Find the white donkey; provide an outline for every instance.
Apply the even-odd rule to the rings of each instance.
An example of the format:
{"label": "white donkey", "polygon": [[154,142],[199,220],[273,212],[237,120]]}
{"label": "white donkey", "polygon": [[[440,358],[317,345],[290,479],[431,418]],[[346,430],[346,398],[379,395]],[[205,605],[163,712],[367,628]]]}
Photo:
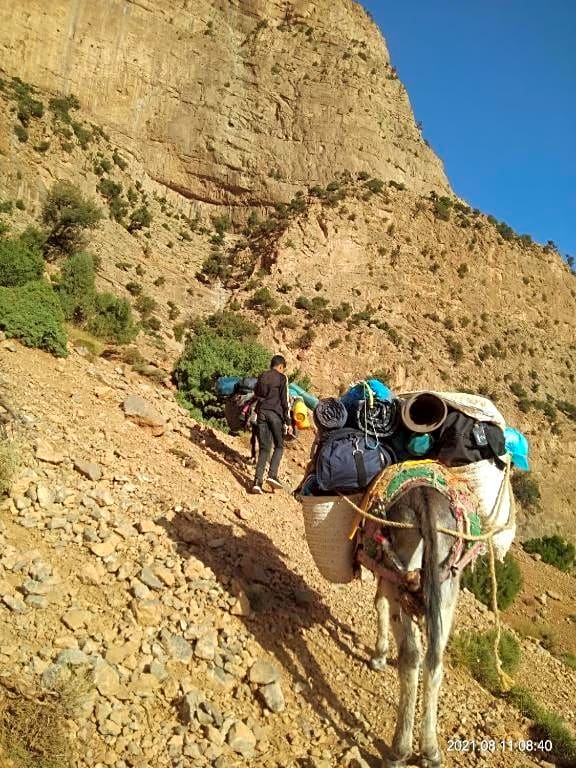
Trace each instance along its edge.
{"label": "white donkey", "polygon": [[[420,668],[423,664],[423,717],[420,733],[420,752],[423,766],[430,768],[441,766],[443,760],[437,737],[437,713],[439,692],[443,675],[442,657],[449,637],[459,593],[459,571],[448,568],[450,556],[455,540],[452,536],[437,532],[437,526],[456,530],[457,524],[450,507],[450,500],[432,487],[417,487],[409,491],[391,506],[386,515],[388,519],[415,525],[412,529],[388,528],[389,558],[399,579],[379,578],[375,600],[378,622],[376,650],[370,666],[375,670],[381,670],[386,665],[388,650],[388,630],[390,622],[398,650],[398,669],[400,681],[400,694],[396,727],[392,744],[392,753],[384,764],[389,768],[402,768],[410,758],[413,750],[413,733]],[[418,613],[426,623],[427,649],[423,656]]]}

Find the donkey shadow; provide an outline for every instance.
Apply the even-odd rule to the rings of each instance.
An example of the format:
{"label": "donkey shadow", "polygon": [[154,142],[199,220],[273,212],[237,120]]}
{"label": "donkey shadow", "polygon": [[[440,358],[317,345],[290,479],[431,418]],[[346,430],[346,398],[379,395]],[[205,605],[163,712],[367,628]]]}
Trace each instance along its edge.
{"label": "donkey shadow", "polygon": [[[275,657],[287,672],[292,683],[309,706],[347,742],[351,739],[350,731],[361,729],[361,724],[339,698],[306,635],[309,630],[318,625],[328,640],[349,658],[365,664],[366,660],[353,649],[357,638],[354,629],[335,618],[319,593],[285,563],[281,551],[267,535],[232,517],[229,524],[209,520],[193,510],[174,515],[172,521],[164,518],[157,521],[175,542],[178,554],[184,559],[192,555],[212,570],[221,586],[232,596],[237,596],[239,583],[243,588],[252,608],[250,615],[238,617],[258,643]],[[187,525],[192,525],[196,533],[196,543],[185,544],[178,533]],[[388,751],[384,743],[374,739],[374,744],[380,752]],[[364,757],[371,763],[374,756],[368,754]],[[339,727],[335,712],[343,725]]]}

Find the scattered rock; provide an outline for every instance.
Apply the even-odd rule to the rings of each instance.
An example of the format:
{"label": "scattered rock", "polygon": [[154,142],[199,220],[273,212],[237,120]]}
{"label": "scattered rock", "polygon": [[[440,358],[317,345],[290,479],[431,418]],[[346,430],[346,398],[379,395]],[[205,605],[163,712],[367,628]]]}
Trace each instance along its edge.
{"label": "scattered rock", "polygon": [[26,606],[24,602],[20,597],[16,596],[8,595],[4,595],[2,598],[3,603],[14,613],[24,613],[26,610]]}
{"label": "scattered rock", "polygon": [[156,575],[151,567],[145,566],[142,570],[139,577],[142,582],[147,586],[153,589],[160,590],[164,588],[164,585]]}
{"label": "scattered rock", "polygon": [[50,443],[42,441],[38,441],[35,452],[36,458],[40,461],[56,465],[60,464],[65,461],[66,457],[63,452],[53,447]]}
{"label": "scattered rock", "polygon": [[164,630],[161,635],[161,639],[167,654],[173,659],[181,662],[185,664],[189,664],[193,656],[193,650],[191,645],[187,640],[166,630]]}
{"label": "scattered rock", "polygon": [[139,425],[152,428],[152,433],[157,436],[162,435],[165,430],[166,423],[164,418],[154,407],[141,397],[137,395],[130,395],[123,401],[123,408],[125,415]]}
{"label": "scattered rock", "polygon": [[114,697],[118,695],[120,688],[118,671],[102,658],[98,658],[95,663],[93,675],[94,684],[101,695],[107,698]]}
{"label": "scattered rock", "polygon": [[76,631],[86,626],[92,617],[89,611],[78,609],[69,609],[61,618],[61,619],[65,626],[74,631]]}
{"label": "scattered rock", "polygon": [[285,708],[285,699],[280,684],[277,682],[273,682],[269,684],[261,687],[258,692],[269,710],[275,713],[281,713]]}
{"label": "scattered rock", "polygon": [[103,472],[99,464],[79,459],[74,459],[74,468],[85,477],[92,481],[97,482],[102,478]]}
{"label": "scattered rock", "polygon": [[249,674],[249,678],[250,682],[260,685],[266,685],[279,681],[279,673],[275,666],[266,659],[261,658],[256,660],[250,669]]}
{"label": "scattered rock", "polygon": [[212,630],[202,635],[197,641],[194,651],[195,656],[201,659],[208,660],[213,660],[216,652],[217,644],[217,634],[215,630]]}
{"label": "scattered rock", "polygon": [[231,727],[227,735],[227,742],[233,751],[245,757],[251,757],[256,745],[256,738],[253,732],[241,721],[236,721]]}

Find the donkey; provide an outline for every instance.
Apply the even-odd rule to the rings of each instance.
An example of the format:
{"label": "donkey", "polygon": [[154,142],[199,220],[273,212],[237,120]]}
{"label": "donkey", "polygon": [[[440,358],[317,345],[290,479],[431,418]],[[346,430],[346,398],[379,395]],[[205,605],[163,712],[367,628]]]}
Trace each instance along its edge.
{"label": "donkey", "polygon": [[[415,525],[410,529],[388,528],[388,535],[391,545],[390,557],[395,564],[396,571],[404,576],[404,584],[399,584],[380,576],[374,603],[377,614],[377,640],[375,653],[369,665],[375,670],[382,670],[386,664],[388,651],[388,630],[390,622],[398,650],[398,670],[400,681],[400,694],[396,726],[390,756],[384,764],[388,768],[402,768],[411,757],[413,746],[413,733],[420,666],[423,666],[423,716],[420,733],[420,751],[423,767],[436,768],[444,763],[437,737],[437,713],[439,692],[443,675],[442,657],[449,637],[459,593],[459,571],[442,580],[441,574],[455,540],[452,536],[436,531],[437,526],[456,530],[457,524],[451,511],[449,499],[433,488],[423,486],[412,489],[393,504],[387,512],[387,519]],[[421,582],[421,612],[426,624],[427,651],[423,658],[420,628],[418,620],[417,590],[410,583],[410,577],[415,575]]]}

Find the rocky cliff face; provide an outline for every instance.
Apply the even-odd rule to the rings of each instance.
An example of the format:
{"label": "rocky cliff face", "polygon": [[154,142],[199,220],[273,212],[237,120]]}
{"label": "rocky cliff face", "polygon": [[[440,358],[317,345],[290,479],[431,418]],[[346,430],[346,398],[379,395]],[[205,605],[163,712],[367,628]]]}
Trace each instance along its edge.
{"label": "rocky cliff face", "polygon": [[357,3],[346,0],[105,0],[95,3],[85,0],[24,0],[17,4],[0,0],[0,59],[5,70],[50,91],[77,95],[92,119],[110,133],[114,141],[140,161],[151,177],[187,197],[220,205],[264,205],[289,198],[304,185],[329,182],[336,173],[349,169],[399,181],[418,192],[450,190],[441,162],[425,143],[414,120],[406,91],[397,77],[380,32]]}

